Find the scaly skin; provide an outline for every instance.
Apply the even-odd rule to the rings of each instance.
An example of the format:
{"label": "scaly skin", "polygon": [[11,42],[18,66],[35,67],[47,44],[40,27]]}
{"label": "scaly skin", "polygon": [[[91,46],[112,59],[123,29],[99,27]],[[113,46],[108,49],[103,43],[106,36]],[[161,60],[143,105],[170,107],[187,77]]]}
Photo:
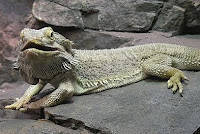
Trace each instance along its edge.
{"label": "scaly skin", "polygon": [[[37,109],[58,105],[68,98],[72,97],[74,95],[78,95],[99,92],[107,89],[129,84],[142,80],[150,76],[155,76],[168,79],[168,88],[171,88],[174,93],[178,90],[181,96],[183,91],[183,87],[180,81],[188,79],[180,69],[191,70],[200,70],[200,50],[192,48],[170,44],[157,43],[155,44],[149,44],[124,48],[99,50],[81,50],[71,49],[73,43],[58,33],[55,32],[49,27],[38,30],[29,29],[25,28],[20,35],[21,38],[19,42],[19,56],[16,65],[25,81],[31,84],[36,84],[29,87],[23,96],[18,101],[13,104],[6,106],[6,108],[13,109],[18,109],[22,111]],[[47,83],[51,83],[55,87],[55,91],[38,101],[29,103],[31,97],[40,92],[40,91]]]}

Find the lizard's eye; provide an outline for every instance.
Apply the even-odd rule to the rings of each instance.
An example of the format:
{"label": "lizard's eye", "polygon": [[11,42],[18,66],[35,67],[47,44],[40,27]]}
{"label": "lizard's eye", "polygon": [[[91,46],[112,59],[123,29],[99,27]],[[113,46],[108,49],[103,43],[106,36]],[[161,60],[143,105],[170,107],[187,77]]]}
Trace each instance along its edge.
{"label": "lizard's eye", "polygon": [[50,37],[53,37],[53,32],[51,32]]}
{"label": "lizard's eye", "polygon": [[52,29],[48,29],[46,32],[47,37],[52,38],[50,39],[54,39],[54,33]]}

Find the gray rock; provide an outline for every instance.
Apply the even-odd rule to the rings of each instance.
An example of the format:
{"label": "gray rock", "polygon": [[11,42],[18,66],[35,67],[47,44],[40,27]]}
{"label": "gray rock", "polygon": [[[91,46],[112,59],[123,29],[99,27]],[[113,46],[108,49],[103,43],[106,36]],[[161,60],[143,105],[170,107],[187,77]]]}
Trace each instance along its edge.
{"label": "gray rock", "polygon": [[155,24],[153,28],[153,29],[166,32],[172,31],[176,34],[180,34],[181,33],[183,29],[184,19],[185,19],[184,17],[185,9],[182,8],[177,6],[173,6],[169,4],[165,4],[161,12],[158,17],[158,19]]}
{"label": "gray rock", "polygon": [[63,127],[55,124],[49,121],[41,120],[19,120],[12,119],[8,120],[4,119],[0,119],[0,134],[81,134],[81,132],[79,131],[74,130]]}
{"label": "gray rock", "polygon": [[186,72],[185,70],[186,75],[191,80],[184,85],[184,92],[183,97],[180,97],[178,93],[173,96],[172,91],[167,89],[167,84],[165,80],[148,79],[137,83],[122,87],[105,91],[100,93],[81,96],[77,96],[73,98],[74,102],[71,104],[64,104],[49,108],[45,108],[46,116],[53,115],[59,116],[60,118],[67,119],[71,118],[85,123],[86,126],[102,130],[108,129],[110,132],[120,134],[134,134],[143,133],[154,134],[158,133],[167,134],[178,134],[176,133],[190,134],[194,132],[198,127],[200,123],[200,113],[199,115],[200,109],[200,94],[199,87],[200,72]]}
{"label": "gray rock", "polygon": [[34,17],[41,21],[43,21],[49,24],[55,25],[56,26],[73,27],[83,27],[83,22],[82,20],[80,11],[70,9],[70,8],[62,6],[63,5],[56,4],[48,0],[36,0],[33,5],[32,14],[33,12]]}
{"label": "gray rock", "polygon": [[200,18],[198,16],[198,8],[197,10],[195,6],[199,6],[197,5],[200,4],[198,0],[171,0],[168,2],[172,5],[174,5],[184,8],[186,10],[185,13],[185,20],[184,29],[183,33],[190,33],[195,34],[200,33]]}
{"label": "gray rock", "polygon": [[152,24],[159,10],[163,4],[162,2],[153,1],[149,2],[141,0],[136,1],[134,0],[118,1],[114,1],[96,0],[98,1],[90,0],[85,0],[81,1],[75,0],[76,1],[53,0],[50,1],[46,0],[36,0],[32,10],[34,15],[37,19],[56,26],[75,27],[84,27],[94,29],[108,30],[123,31],[135,31],[144,32],[149,30],[152,26]]}
{"label": "gray rock", "polygon": [[12,66],[14,61],[17,56],[15,49],[18,43],[19,35],[20,31],[24,28],[25,24],[26,17],[31,11],[32,4],[34,0],[28,0],[30,1],[24,0],[19,1],[13,0],[0,0],[0,26],[0,85],[5,82],[13,82],[19,80],[18,75],[20,74],[15,72],[17,71],[13,71]]}
{"label": "gray rock", "polygon": [[85,31],[78,30],[75,31],[67,32],[64,34],[65,36],[66,37],[74,42],[76,44],[72,47],[74,48],[81,49],[102,49],[117,48],[121,46],[122,44],[127,43],[131,40],[130,38],[120,37],[113,35],[108,34],[105,32],[90,30],[83,30]]}

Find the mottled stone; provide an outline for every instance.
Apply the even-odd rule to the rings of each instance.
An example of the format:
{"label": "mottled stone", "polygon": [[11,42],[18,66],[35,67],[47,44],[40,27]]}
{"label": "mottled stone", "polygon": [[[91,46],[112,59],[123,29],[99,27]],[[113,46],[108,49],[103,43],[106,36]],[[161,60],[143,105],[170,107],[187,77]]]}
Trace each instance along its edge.
{"label": "mottled stone", "polygon": [[138,1],[133,0],[129,0],[123,1],[122,0],[116,1],[94,0],[86,0],[80,1],[76,0],[72,2],[73,1],[54,0],[50,1],[46,0],[38,0],[34,2],[33,11],[33,15],[39,20],[56,26],[73,27],[84,27],[94,29],[108,30],[123,31],[133,31],[144,32],[149,30],[152,26],[154,20],[157,14],[163,3],[155,1],[150,2],[138,0]]}
{"label": "mottled stone", "polygon": [[33,5],[33,9],[32,12],[35,18],[36,18],[41,21],[43,21],[49,24],[56,25],[54,26],[72,27],[83,27],[83,22],[82,20],[80,11],[76,10],[73,10],[67,7],[65,7],[61,5],[55,3],[48,0],[36,0]]}
{"label": "mottled stone", "polygon": [[190,134],[197,130],[199,126],[200,122],[199,117],[200,119],[200,109],[199,105],[200,99],[200,87],[199,82],[200,76],[200,72],[185,72],[190,81],[184,84],[184,93],[182,98],[179,94],[172,94],[172,91],[167,89],[167,84],[165,80],[148,79],[137,83],[122,87],[105,91],[100,93],[93,94],[73,97],[74,102],[69,104],[64,104],[53,107],[45,108],[46,116],[53,115],[59,116],[60,118],[67,119],[71,118],[85,123],[86,126],[91,127],[102,130],[106,129],[113,133],[120,134],[137,134],[141,133],[156,134],[160,133],[165,134],[178,134],[176,133]]}
{"label": "mottled stone", "polygon": [[153,29],[161,31],[167,32],[171,31],[176,33],[174,34],[178,34],[182,33],[182,31],[185,19],[184,17],[185,9],[182,8],[177,6],[173,6],[169,4],[165,4],[161,12],[158,17],[158,19],[155,24],[153,28]]}
{"label": "mottled stone", "polygon": [[0,119],[0,134],[81,134],[81,132],[79,131],[74,130],[57,125],[49,121],[41,120],[23,120],[17,119],[19,120],[13,119]]}

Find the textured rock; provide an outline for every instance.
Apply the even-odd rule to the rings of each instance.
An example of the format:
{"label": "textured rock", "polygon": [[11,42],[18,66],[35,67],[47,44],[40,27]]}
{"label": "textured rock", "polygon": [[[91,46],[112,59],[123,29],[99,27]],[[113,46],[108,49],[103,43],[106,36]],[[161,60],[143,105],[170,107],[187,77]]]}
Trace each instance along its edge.
{"label": "textured rock", "polygon": [[113,133],[120,134],[124,134],[129,133],[133,134],[144,133],[153,134],[157,133],[168,134],[178,134],[176,133],[190,134],[197,130],[199,126],[200,122],[199,118],[200,118],[199,112],[200,112],[199,102],[200,94],[199,88],[200,88],[199,82],[200,76],[200,72],[185,72],[190,80],[188,84],[184,84],[184,96],[180,98],[179,94],[173,95],[171,90],[168,90],[166,81],[159,81],[155,79],[148,79],[137,83],[122,87],[105,91],[100,93],[81,96],[74,97],[73,100],[74,102],[70,104],[64,104],[49,108],[45,108],[46,116],[53,115],[59,116],[60,118],[67,119],[71,118],[85,123],[86,126],[91,127],[98,129],[103,130],[107,129]]}
{"label": "textured rock", "polygon": [[79,134],[82,132],[70,129],[60,126],[48,121],[42,120],[44,121],[38,120],[16,120],[12,119],[10,120],[0,119],[0,134],[44,134],[42,133],[47,134]]}
{"label": "textured rock", "polygon": [[185,9],[186,10],[185,13],[185,22],[184,29],[183,33],[192,33],[192,34],[196,33],[200,33],[200,19],[197,14],[198,14],[198,12],[195,6],[198,6],[200,4],[199,1],[195,0],[170,0],[169,4],[170,3],[172,5],[176,5]]}
{"label": "textured rock", "polygon": [[83,22],[82,20],[80,11],[76,10],[71,10],[70,8],[62,6],[63,5],[56,4],[48,0],[43,0],[39,1],[35,1],[33,5],[33,13],[34,17],[41,21],[43,21],[49,24],[55,25],[56,26],[73,27],[83,27]]}
{"label": "textured rock", "polygon": [[[139,1],[132,0],[120,1],[122,0],[117,1],[113,1],[97,0],[98,1],[90,0],[86,0],[80,1],[76,0],[72,2],[68,1],[58,0],[47,1],[49,0],[37,0],[34,4],[33,9],[33,13],[35,17],[39,20],[46,22],[46,23],[58,26],[73,27],[85,27],[93,29],[111,30],[120,31],[138,31],[142,32],[147,31],[151,28],[153,22],[161,6],[162,6],[162,2],[158,2],[154,1],[150,2],[138,0]],[[49,10],[53,8],[55,10]]]}
{"label": "textured rock", "polygon": [[18,43],[19,35],[19,34],[21,30],[25,25],[26,20],[25,22],[26,15],[30,13],[33,0],[28,1],[26,0],[17,1],[15,0],[0,0],[0,26],[0,86],[3,82],[8,81],[15,81],[20,78],[17,77],[18,73],[12,70],[12,65],[16,57],[16,53],[14,50]]}
{"label": "textured rock", "polygon": [[98,31],[90,30],[79,31],[75,30],[77,31],[66,32],[64,35],[75,43],[75,46],[74,44],[73,48],[82,49],[100,49],[117,48],[121,46],[122,44],[127,43],[131,40],[130,38],[120,37],[113,35],[112,35]]}
{"label": "textured rock", "polygon": [[185,19],[184,17],[185,9],[181,8],[177,6],[173,6],[169,4],[165,4],[161,12],[158,17],[158,19],[155,24],[153,28],[154,29],[156,30],[168,32],[171,31],[176,32],[173,34],[178,34],[182,33],[182,31]]}
{"label": "textured rock", "polygon": [[[49,24],[57,26],[72,27],[86,28],[95,29],[117,31],[124,31],[145,32],[151,30],[153,26],[153,28],[160,31],[170,31],[176,34],[191,33],[200,33],[200,22],[198,14],[200,9],[198,8],[199,2],[194,0],[156,0],[152,1],[138,0],[121,0],[115,1],[107,0],[81,0],[83,1],[76,0],[72,1],[58,0],[38,0],[34,2],[33,10],[33,14],[37,19],[45,22]],[[53,8],[55,10],[49,10]],[[161,14],[158,13],[161,11]]]}

